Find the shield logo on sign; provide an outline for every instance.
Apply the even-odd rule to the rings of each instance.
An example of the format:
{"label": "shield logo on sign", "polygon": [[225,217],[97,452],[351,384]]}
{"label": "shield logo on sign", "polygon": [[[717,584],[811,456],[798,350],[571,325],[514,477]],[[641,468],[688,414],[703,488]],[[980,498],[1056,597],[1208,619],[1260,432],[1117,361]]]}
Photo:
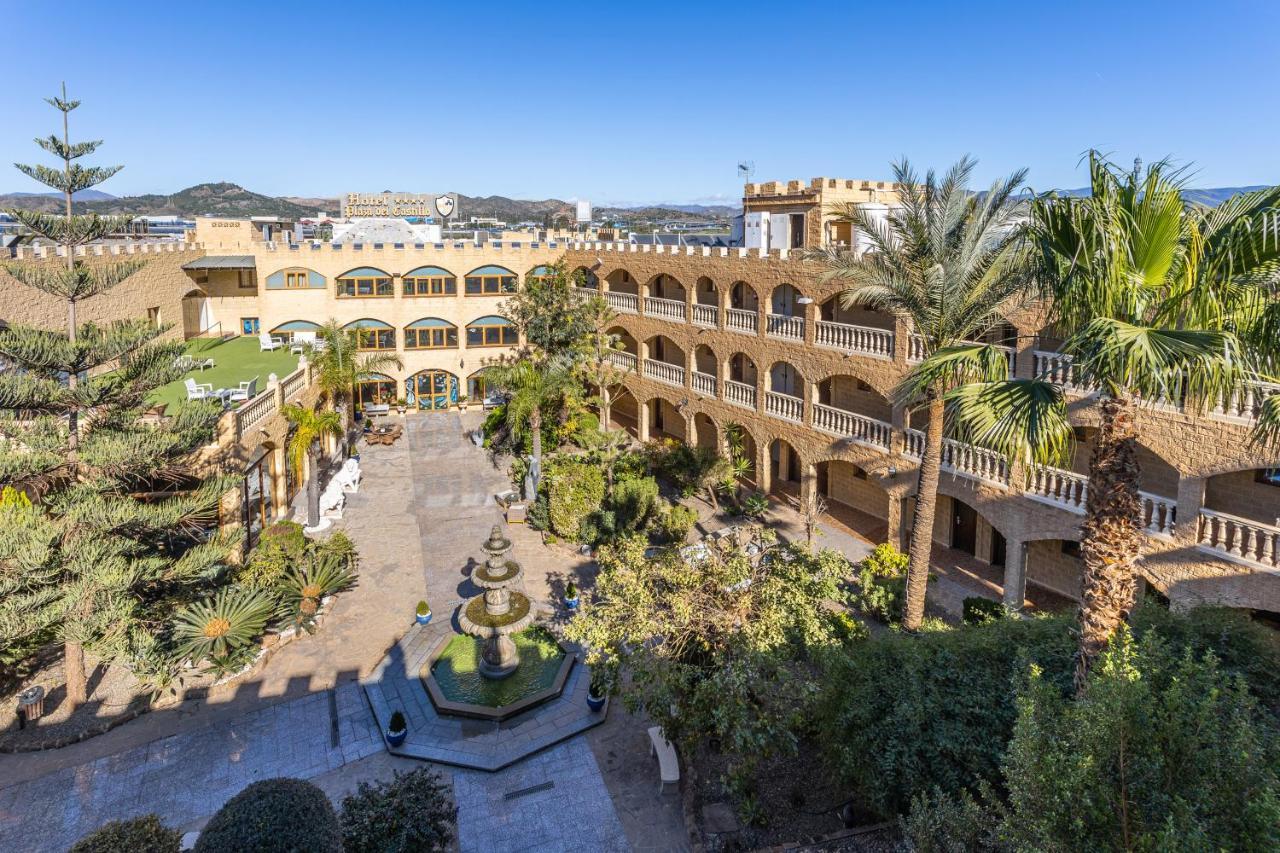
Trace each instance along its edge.
{"label": "shield logo on sign", "polygon": [[455,206],[455,199],[451,196],[445,195],[435,196],[434,206],[437,213],[443,218],[448,218],[454,212]]}

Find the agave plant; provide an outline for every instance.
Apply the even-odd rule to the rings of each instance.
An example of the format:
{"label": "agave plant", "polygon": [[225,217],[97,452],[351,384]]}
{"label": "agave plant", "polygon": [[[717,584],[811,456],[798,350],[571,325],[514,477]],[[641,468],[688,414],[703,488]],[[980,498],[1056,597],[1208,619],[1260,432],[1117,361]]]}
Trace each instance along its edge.
{"label": "agave plant", "polygon": [[262,634],[272,613],[273,605],[271,599],[260,591],[239,587],[224,587],[212,597],[190,605],[178,615],[175,631],[179,654],[198,662],[211,658],[220,658],[251,645],[256,638]]}
{"label": "agave plant", "polygon": [[295,624],[310,630],[322,598],[347,588],[355,581],[355,575],[350,568],[350,562],[339,553],[320,552],[314,554],[301,565],[290,570],[285,580],[281,608],[281,613]]}

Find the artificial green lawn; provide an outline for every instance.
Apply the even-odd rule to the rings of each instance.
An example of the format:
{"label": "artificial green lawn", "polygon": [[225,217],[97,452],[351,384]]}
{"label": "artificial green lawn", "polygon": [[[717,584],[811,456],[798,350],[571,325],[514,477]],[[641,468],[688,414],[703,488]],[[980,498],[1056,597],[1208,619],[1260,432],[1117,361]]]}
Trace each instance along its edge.
{"label": "artificial green lawn", "polygon": [[[237,388],[240,382],[258,377],[258,393],[265,389],[268,377],[273,372],[281,380],[297,368],[298,356],[290,353],[286,346],[271,352],[261,352],[258,337],[235,337],[227,340],[197,339],[188,342],[186,351],[194,358],[213,358],[216,365],[202,371],[197,369],[187,374],[200,384],[211,384],[216,388]],[[173,406],[187,398],[184,380],[178,380],[156,390],[151,399],[158,405]]]}

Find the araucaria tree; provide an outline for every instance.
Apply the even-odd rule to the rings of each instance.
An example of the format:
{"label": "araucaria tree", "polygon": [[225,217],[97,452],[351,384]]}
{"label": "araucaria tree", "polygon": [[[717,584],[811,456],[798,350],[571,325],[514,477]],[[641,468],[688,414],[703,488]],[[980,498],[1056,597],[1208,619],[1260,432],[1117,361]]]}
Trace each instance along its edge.
{"label": "araucaria tree", "polygon": [[63,133],[36,141],[63,161],[62,169],[19,165],[24,173],[64,194],[67,212],[61,216],[15,210],[11,213],[33,231],[59,245],[66,263],[12,262],[3,267],[18,282],[66,302],[67,326],[56,331],[13,324],[0,334],[0,435],[0,484],[10,487],[0,505],[0,647],[30,648],[56,638],[64,645],[68,701],[75,707],[86,700],[85,648],[105,659],[138,662],[152,653],[175,607],[218,574],[235,543],[232,537],[200,535],[200,528],[216,523],[219,499],[229,486],[221,478],[193,478],[188,456],[211,439],[219,410],[211,404],[189,404],[158,424],[140,422],[152,391],[182,375],[176,363],[182,345],[164,337],[166,330],[143,318],[103,326],[77,321],[77,306],[82,300],[103,294],[139,269],[138,263],[91,264],[76,259],[74,248],[116,230],[128,220],[72,215],[72,195],[106,180],[120,168],[83,167],[74,161],[94,151],[99,142],[69,143],[67,116],[80,102],[63,96],[48,101],[63,114]]}
{"label": "araucaria tree", "polygon": [[920,343],[923,360],[908,373],[896,391],[898,402],[925,410],[928,417],[919,470],[916,507],[910,543],[904,630],[916,631],[923,618],[945,426],[947,392],[971,382],[1007,378],[1008,364],[1003,351],[978,341],[1029,300],[1032,280],[1019,219],[1023,212],[1014,197],[1023,184],[1023,170],[993,184],[983,195],[974,194],[967,185],[976,161],[966,158],[955,164],[941,180],[930,170],[922,182],[906,161],[893,166],[902,203],[881,222],[855,203],[838,212],[841,219],[852,223],[870,242],[870,249],[862,255],[838,248],[810,254],[826,265],[825,278],[848,283],[840,298],[845,307],[866,307],[907,317]]}
{"label": "araucaria tree", "polygon": [[621,352],[624,348],[619,335],[609,331],[618,316],[600,295],[592,295],[582,302],[580,309],[587,325],[587,331],[580,342],[580,368],[587,382],[595,388],[599,410],[599,426],[602,433],[609,430],[614,391],[630,370],[619,365],[614,358],[615,354]]}
{"label": "araucaria tree", "polygon": [[560,260],[527,276],[523,286],[500,305],[500,313],[513,323],[529,345],[552,357],[562,357],[572,352],[591,330],[588,319],[582,308],[583,301],[577,290],[579,279],[569,272],[565,263]]}
{"label": "araucaria tree", "polygon": [[[1098,394],[1101,423],[1092,448],[1081,548],[1083,578],[1076,685],[1082,690],[1090,667],[1134,606],[1139,549],[1139,471],[1134,413],[1135,406],[1174,402],[1195,413],[1244,391],[1249,383],[1275,376],[1280,347],[1280,303],[1273,296],[1280,255],[1276,224],[1280,187],[1240,194],[1211,209],[1185,203],[1179,172],[1163,161],[1141,170],[1120,170],[1093,151],[1090,155],[1091,193],[1084,197],[1044,196],[1032,203],[1032,234],[1042,253],[1044,279],[1052,297],[1052,324],[1066,338],[1061,351],[1071,359],[1071,382]],[[1265,403],[1257,438],[1274,439],[1280,419],[1280,399]]]}

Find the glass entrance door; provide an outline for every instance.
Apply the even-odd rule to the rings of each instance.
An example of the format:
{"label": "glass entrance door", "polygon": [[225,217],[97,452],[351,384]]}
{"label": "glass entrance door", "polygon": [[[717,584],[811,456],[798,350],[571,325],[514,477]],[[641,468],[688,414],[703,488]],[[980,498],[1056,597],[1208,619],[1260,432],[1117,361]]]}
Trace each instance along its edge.
{"label": "glass entrance door", "polygon": [[406,398],[408,403],[424,410],[444,410],[458,401],[458,379],[448,372],[439,370],[427,370],[418,373],[406,380]]}

